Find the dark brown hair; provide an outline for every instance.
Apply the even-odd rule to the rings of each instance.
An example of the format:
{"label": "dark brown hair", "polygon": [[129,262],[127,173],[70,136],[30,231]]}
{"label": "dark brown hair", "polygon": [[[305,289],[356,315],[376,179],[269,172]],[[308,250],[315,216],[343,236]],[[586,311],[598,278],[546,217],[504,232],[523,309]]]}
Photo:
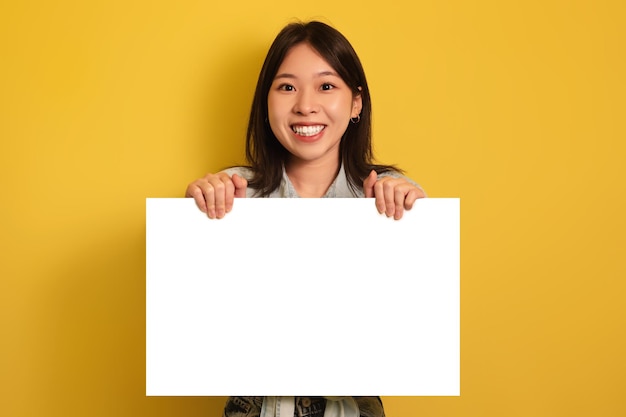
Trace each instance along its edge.
{"label": "dark brown hair", "polygon": [[275,76],[288,51],[298,44],[307,43],[323,57],[351,89],[354,96],[361,95],[362,109],[359,123],[350,123],[341,140],[340,147],[340,155],[351,189],[362,189],[362,182],[373,169],[380,173],[391,171],[402,172],[392,165],[374,165],[371,141],[371,100],[365,74],[358,56],[349,42],[339,31],[321,22],[311,21],[306,23],[292,23],[283,28],[270,47],[259,76],[254,96],[247,130],[246,149],[246,157],[253,174],[249,182],[250,187],[257,190],[260,196],[267,196],[279,186],[282,178],[282,168],[289,154],[275,137],[267,120],[268,114],[268,95]]}

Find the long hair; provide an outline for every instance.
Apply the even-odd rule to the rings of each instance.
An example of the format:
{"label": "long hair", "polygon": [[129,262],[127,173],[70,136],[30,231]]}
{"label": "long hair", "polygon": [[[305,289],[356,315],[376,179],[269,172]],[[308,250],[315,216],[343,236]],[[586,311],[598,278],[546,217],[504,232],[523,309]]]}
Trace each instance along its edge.
{"label": "long hair", "polygon": [[275,76],[286,55],[291,48],[302,43],[307,43],[323,57],[351,89],[354,96],[361,95],[362,107],[359,123],[350,123],[340,141],[340,157],[346,173],[349,185],[353,190],[362,188],[362,182],[373,169],[380,173],[391,171],[402,172],[392,165],[374,165],[371,138],[371,103],[370,94],[362,64],[350,43],[339,31],[321,22],[312,21],[305,23],[292,23],[283,28],[270,47],[259,76],[251,108],[246,140],[246,157],[253,174],[249,182],[250,187],[257,190],[260,196],[266,196],[279,187],[282,177],[282,167],[290,154],[280,143],[274,135],[268,122],[268,95]]}

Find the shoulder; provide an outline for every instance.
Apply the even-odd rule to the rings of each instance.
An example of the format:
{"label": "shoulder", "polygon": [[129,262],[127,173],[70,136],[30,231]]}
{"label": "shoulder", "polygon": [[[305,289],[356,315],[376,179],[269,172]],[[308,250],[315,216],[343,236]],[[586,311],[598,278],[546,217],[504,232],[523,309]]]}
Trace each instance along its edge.
{"label": "shoulder", "polygon": [[396,178],[401,178],[406,180],[411,183],[416,184],[413,180],[397,171],[393,170],[389,170],[378,174],[377,176],[378,178],[379,179],[387,177]]}
{"label": "shoulder", "polygon": [[[244,166],[236,166],[234,167],[230,167],[225,169],[221,171],[227,173],[231,177],[235,174],[246,179],[249,182],[253,178],[254,174],[251,168]],[[246,191],[246,197],[251,198],[258,197],[258,190],[248,187]]]}
{"label": "shoulder", "polygon": [[230,167],[223,170],[220,172],[226,172],[230,177],[234,174],[236,174],[246,179],[246,180],[250,180],[253,174],[253,172],[249,167],[241,166],[236,166],[234,167]]}
{"label": "shoulder", "polygon": [[399,172],[394,170],[391,170],[378,174],[378,180],[379,180],[383,178],[398,178],[406,180],[408,182],[421,190],[426,196],[426,193],[424,189],[416,182],[410,178],[404,175]]}

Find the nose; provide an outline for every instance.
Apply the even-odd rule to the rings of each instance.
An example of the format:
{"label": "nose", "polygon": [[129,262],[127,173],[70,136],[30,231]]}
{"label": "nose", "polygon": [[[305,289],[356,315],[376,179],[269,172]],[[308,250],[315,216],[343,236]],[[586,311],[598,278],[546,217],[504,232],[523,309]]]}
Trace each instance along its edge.
{"label": "nose", "polygon": [[303,89],[297,94],[293,109],[296,114],[305,115],[317,113],[319,110],[319,104],[316,98],[315,92],[309,89]]}

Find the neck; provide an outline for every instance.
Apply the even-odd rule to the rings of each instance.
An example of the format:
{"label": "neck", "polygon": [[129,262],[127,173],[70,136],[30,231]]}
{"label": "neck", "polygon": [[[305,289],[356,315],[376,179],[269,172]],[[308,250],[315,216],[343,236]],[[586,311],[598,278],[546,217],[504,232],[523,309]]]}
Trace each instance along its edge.
{"label": "neck", "polygon": [[339,171],[340,167],[339,159],[336,160],[323,162],[319,161],[310,162],[304,161],[289,161],[285,167],[288,176],[296,191],[300,197],[318,198],[324,196],[335,179]]}

